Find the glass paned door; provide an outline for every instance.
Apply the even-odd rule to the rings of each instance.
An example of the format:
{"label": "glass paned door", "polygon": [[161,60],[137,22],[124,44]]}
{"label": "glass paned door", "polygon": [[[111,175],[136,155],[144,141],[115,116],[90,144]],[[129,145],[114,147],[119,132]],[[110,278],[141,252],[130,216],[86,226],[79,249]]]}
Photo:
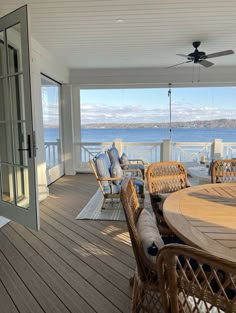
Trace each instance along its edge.
{"label": "glass paned door", "polygon": [[42,103],[43,113],[44,135],[44,142],[46,162],[47,172],[47,181],[48,185],[63,175],[64,175],[64,168],[62,148],[61,133],[61,85],[53,80],[43,75],[41,77],[41,85]]}
{"label": "glass paned door", "polygon": [[29,52],[28,25],[27,7],[25,6],[0,19],[0,215],[35,229],[39,229],[38,214],[38,206],[36,192],[35,167],[35,146],[33,128],[32,113]]}

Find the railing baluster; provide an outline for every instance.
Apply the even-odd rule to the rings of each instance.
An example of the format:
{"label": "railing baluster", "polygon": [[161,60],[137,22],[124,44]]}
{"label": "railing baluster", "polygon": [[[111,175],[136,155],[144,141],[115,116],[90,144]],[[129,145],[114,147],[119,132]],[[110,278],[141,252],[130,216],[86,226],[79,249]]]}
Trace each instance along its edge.
{"label": "railing baluster", "polygon": [[[171,142],[172,150],[172,159],[183,162],[199,162],[202,155],[204,155],[209,160],[212,158],[211,153],[212,142]],[[162,142],[144,142],[146,143],[138,142],[122,142],[124,152],[128,155],[130,159],[143,159],[147,163],[157,162],[160,161],[161,146]],[[78,162],[78,171],[82,169],[89,169],[88,163],[89,159],[93,158],[98,152],[107,150],[108,148],[112,146],[112,142],[77,142],[74,148],[81,152],[77,154],[81,156],[81,158]],[[59,142],[45,142],[45,152],[47,163],[47,167],[51,167],[57,164],[59,160]],[[227,158],[225,157],[231,158],[236,157],[236,143],[232,142],[222,143],[223,153],[222,157]]]}

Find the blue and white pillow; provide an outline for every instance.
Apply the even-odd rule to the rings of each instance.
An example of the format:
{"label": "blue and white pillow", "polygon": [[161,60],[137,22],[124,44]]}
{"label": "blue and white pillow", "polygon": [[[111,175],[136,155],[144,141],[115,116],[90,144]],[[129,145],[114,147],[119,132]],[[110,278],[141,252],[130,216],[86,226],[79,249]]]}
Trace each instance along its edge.
{"label": "blue and white pillow", "polygon": [[[113,163],[112,162],[111,169],[111,177],[121,177],[122,179],[123,175],[123,171],[121,167],[119,162],[117,161]],[[118,181],[113,181],[114,184],[119,185],[121,182],[121,180],[116,180]]]}

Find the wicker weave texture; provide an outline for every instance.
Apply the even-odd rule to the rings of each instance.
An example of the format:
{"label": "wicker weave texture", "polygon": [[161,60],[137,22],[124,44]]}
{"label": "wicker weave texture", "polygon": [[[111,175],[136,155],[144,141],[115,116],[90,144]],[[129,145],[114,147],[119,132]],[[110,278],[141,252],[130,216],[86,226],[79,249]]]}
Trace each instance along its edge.
{"label": "wicker weave texture", "polygon": [[133,284],[132,309],[132,313],[136,312],[159,313],[161,309],[160,295],[157,277],[157,272],[155,264],[150,262],[145,255],[143,246],[137,230],[136,224],[140,213],[142,209],[139,206],[137,197],[135,189],[131,180],[125,178],[122,183],[121,190],[121,199],[126,218],[128,229],[130,236],[133,250],[136,261],[137,268],[132,280]]}
{"label": "wicker weave texture", "polygon": [[180,245],[168,245],[161,249],[157,261],[157,266],[160,280],[159,283],[161,291],[163,304],[165,312],[170,312],[174,313],[183,312],[207,313],[226,312],[236,312],[236,263],[232,263],[215,257],[201,250],[186,246]]}
{"label": "wicker weave texture", "polygon": [[164,220],[163,214],[160,212],[158,203],[159,199],[158,198],[158,194],[163,193],[171,193],[182,189],[188,187],[187,173],[182,163],[178,162],[173,162],[158,162],[150,164],[147,170],[147,176],[148,188],[152,206],[154,212],[156,216],[157,221],[157,225],[161,234],[164,235],[173,235],[172,231],[168,227]]}
{"label": "wicker weave texture", "polygon": [[211,182],[214,183],[225,183],[236,182],[236,160],[230,159],[228,160],[217,160],[213,163],[211,171]]}
{"label": "wicker weave texture", "polygon": [[[111,188],[112,191],[112,184],[114,184],[114,182],[119,182],[118,185],[119,185],[125,175],[129,174],[130,177],[136,182],[140,182],[144,185],[144,180],[139,176],[142,175],[140,171],[141,170],[133,169],[123,170],[123,176],[121,177],[99,177],[97,171],[95,162],[95,158],[89,161],[89,163],[94,174],[98,182],[100,190],[101,190],[104,198],[102,208],[104,208],[106,200],[109,199],[120,199],[120,192],[114,193],[105,193],[104,190],[102,183],[106,181]],[[139,191],[138,196],[139,196],[141,205],[144,206],[145,197],[145,193],[144,188],[136,188],[140,190]],[[120,190],[120,188],[117,189]]]}

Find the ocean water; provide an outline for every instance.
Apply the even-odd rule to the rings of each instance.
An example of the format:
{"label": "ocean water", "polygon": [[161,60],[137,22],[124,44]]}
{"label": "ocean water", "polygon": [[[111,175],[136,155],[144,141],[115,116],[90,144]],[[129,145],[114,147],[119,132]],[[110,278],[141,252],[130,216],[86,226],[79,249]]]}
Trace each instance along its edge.
{"label": "ocean water", "polygon": [[[138,128],[118,129],[114,128],[84,129],[82,127],[82,132],[81,136],[82,142],[108,142],[118,138],[125,142],[160,142],[164,139],[170,139],[170,134],[169,129],[165,128]],[[236,128],[217,128],[213,129],[207,128],[176,128],[172,129],[171,136],[171,140],[174,142],[210,142],[216,139],[221,139],[225,142],[236,142]],[[45,128],[44,133],[45,141],[56,141],[59,137],[59,130],[56,128]]]}
{"label": "ocean water", "polygon": [[[82,129],[82,141],[90,142],[113,141],[113,139],[118,138],[125,142],[160,142],[164,139],[170,139],[170,134],[169,129],[163,128],[138,128],[132,129]],[[198,128],[200,129],[192,128],[178,128],[172,129],[171,136],[171,140],[175,142],[210,142],[217,138],[217,139],[221,139],[225,142],[236,142],[236,128],[230,129],[229,128],[225,129],[220,128],[216,129]]]}

